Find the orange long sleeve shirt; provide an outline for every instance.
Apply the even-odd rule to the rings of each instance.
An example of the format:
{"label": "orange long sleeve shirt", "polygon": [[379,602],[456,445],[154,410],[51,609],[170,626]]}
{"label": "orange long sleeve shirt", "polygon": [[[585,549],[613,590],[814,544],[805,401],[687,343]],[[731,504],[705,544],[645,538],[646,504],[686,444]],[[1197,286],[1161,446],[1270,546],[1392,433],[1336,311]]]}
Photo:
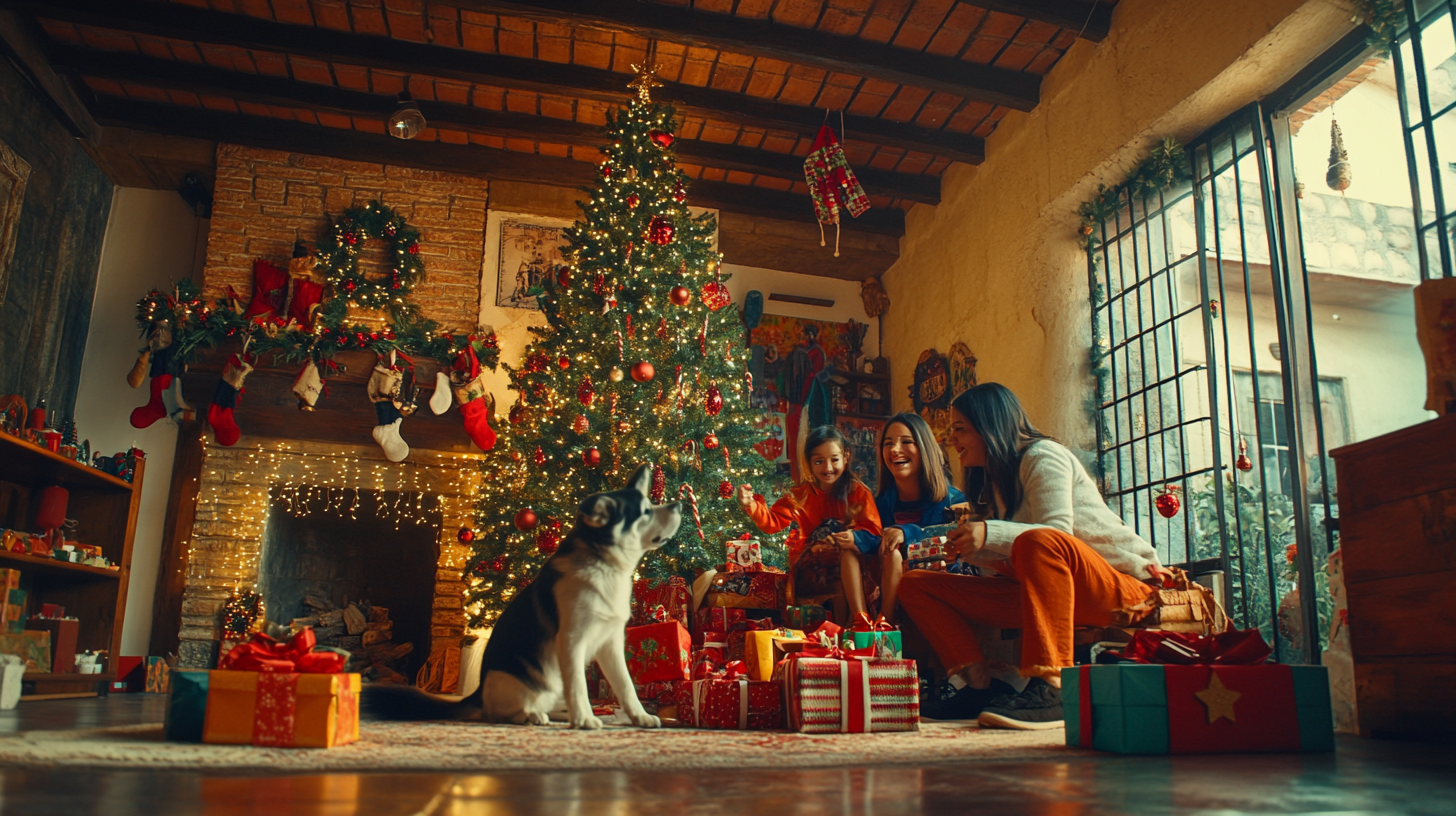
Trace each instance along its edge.
{"label": "orange long sleeve shirt", "polygon": [[873,496],[864,484],[856,482],[850,493],[848,510],[813,484],[807,483],[797,485],[770,507],[761,501],[756,501],[747,508],[748,515],[763,533],[777,533],[795,523],[798,528],[791,532],[787,541],[791,569],[807,545],[809,537],[822,522],[829,519],[847,519],[849,530],[865,530],[877,536],[883,531]]}

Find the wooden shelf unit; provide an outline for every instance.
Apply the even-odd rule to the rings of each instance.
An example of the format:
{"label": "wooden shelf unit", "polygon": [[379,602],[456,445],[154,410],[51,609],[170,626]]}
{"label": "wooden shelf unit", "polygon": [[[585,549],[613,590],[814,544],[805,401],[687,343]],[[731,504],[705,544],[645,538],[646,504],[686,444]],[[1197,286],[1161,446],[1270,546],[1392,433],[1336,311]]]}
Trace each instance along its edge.
{"label": "wooden shelf unit", "polygon": [[[43,489],[53,485],[64,487],[70,493],[66,516],[79,522],[77,528],[67,534],[70,540],[101,547],[105,557],[120,567],[114,570],[63,562],[27,554],[0,551],[0,567],[21,570],[21,588],[28,592],[24,614],[28,620],[45,602],[64,606],[67,615],[80,619],[77,650],[107,650],[110,666],[119,656],[138,511],[146,461],[138,457],[132,483],[11,436],[0,433],[0,527],[35,533],[33,522]],[[99,687],[106,675],[51,675],[47,673],[26,673],[25,685],[52,685],[49,681],[62,677],[69,693],[71,686]]]}

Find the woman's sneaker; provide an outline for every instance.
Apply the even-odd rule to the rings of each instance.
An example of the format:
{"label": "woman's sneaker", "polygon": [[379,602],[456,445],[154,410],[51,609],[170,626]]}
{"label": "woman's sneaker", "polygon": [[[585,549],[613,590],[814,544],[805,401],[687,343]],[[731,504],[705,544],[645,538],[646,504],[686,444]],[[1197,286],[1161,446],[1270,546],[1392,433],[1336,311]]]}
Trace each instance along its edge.
{"label": "woman's sneaker", "polygon": [[990,702],[1014,694],[1014,689],[1002,681],[993,679],[987,689],[975,689],[968,686],[961,689],[952,696],[943,700],[922,705],[920,711],[921,718],[939,720],[962,720],[975,719]]}
{"label": "woman's sneaker", "polygon": [[1022,692],[991,701],[985,705],[979,716],[979,722],[982,727],[1034,730],[1060,728],[1064,726],[1061,691],[1040,678],[1032,678]]}

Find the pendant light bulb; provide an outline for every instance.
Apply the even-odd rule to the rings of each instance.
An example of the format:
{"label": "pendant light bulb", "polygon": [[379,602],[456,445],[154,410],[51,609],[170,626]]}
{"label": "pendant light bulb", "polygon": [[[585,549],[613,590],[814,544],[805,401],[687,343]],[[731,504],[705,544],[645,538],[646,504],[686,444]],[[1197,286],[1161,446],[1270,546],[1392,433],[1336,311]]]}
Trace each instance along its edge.
{"label": "pendant light bulb", "polygon": [[388,131],[390,135],[400,139],[411,139],[418,135],[426,126],[426,121],[417,103],[408,92],[401,92],[398,96],[399,106],[388,120]]}

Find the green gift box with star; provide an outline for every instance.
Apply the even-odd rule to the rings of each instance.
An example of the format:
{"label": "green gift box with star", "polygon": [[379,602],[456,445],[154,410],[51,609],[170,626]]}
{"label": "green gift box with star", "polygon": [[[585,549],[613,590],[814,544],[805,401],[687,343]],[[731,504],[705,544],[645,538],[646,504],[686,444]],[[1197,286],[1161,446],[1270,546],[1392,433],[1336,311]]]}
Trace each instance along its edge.
{"label": "green gift box with star", "polygon": [[1135,664],[1077,666],[1062,670],[1062,693],[1067,745],[1127,754],[1229,753],[1234,752],[1322,752],[1334,749],[1333,724],[1326,667],[1271,664],[1230,666]]}

